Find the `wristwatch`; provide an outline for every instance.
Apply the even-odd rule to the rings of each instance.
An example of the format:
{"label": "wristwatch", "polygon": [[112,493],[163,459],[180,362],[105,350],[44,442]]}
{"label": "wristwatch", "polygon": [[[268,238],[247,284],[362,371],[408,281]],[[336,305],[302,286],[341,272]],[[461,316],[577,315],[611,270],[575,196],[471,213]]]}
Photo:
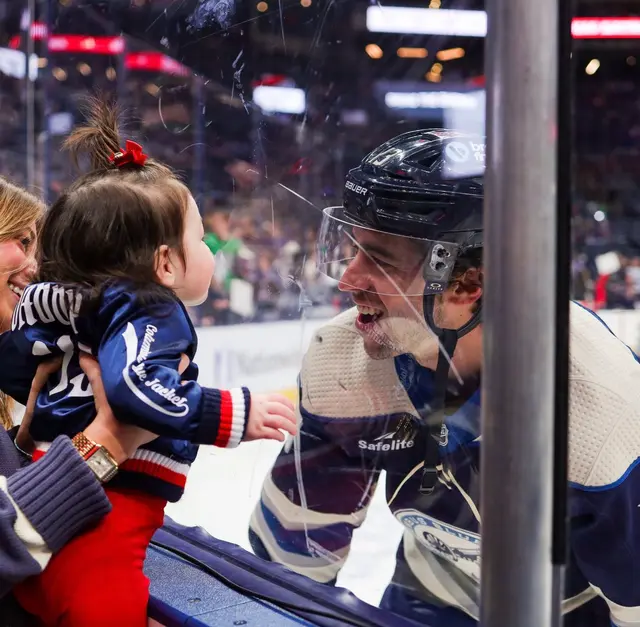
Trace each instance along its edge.
{"label": "wristwatch", "polygon": [[82,457],[93,472],[100,483],[105,483],[111,480],[118,472],[118,465],[116,461],[105,447],[94,442],[85,436],[84,433],[81,432],[72,438],[72,443]]}

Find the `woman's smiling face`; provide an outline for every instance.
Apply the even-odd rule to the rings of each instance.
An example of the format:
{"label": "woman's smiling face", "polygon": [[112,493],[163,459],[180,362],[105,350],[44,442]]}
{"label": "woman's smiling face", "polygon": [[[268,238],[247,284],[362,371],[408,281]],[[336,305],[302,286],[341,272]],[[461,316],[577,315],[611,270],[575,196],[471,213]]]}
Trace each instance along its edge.
{"label": "woman's smiling face", "polygon": [[35,250],[35,240],[36,226],[35,221],[30,227],[16,237],[0,242],[0,332],[7,331],[10,327],[12,314],[18,302],[23,290],[33,278],[36,267],[34,254]]}

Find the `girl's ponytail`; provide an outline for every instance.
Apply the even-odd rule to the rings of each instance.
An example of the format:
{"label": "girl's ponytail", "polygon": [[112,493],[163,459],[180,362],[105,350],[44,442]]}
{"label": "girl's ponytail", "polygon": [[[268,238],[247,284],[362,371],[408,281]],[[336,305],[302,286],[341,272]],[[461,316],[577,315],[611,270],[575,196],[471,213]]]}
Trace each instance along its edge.
{"label": "girl's ponytail", "polygon": [[91,167],[94,171],[109,170],[115,167],[111,158],[113,154],[120,152],[119,113],[117,106],[97,96],[89,99],[86,106],[86,123],[74,129],[64,142],[63,148],[69,151],[77,167],[82,156],[88,157]]}

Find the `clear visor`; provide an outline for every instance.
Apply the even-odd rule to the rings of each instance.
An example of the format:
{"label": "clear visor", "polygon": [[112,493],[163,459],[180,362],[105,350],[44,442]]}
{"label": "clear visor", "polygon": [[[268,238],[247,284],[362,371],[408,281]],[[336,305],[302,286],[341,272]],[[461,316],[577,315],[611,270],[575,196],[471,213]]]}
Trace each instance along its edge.
{"label": "clear visor", "polygon": [[318,238],[317,264],[319,271],[339,282],[341,289],[348,291],[366,291],[384,295],[395,295],[402,294],[409,296],[444,292],[449,282],[457,255],[458,247],[448,242],[434,241],[387,233],[368,227],[360,226],[347,216],[343,207],[328,207],[323,210],[323,217]]}

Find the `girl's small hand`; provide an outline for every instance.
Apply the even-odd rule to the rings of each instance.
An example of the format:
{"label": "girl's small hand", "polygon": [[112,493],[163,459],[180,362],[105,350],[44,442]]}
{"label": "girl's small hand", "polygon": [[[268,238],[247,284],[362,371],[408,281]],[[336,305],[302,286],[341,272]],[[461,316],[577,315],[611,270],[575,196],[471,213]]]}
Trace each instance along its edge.
{"label": "girl's small hand", "polygon": [[285,441],[285,436],[281,431],[285,431],[295,437],[297,431],[297,424],[294,406],[290,400],[281,394],[251,394],[251,406],[244,441],[251,441],[261,439],[271,439],[281,441]]}

